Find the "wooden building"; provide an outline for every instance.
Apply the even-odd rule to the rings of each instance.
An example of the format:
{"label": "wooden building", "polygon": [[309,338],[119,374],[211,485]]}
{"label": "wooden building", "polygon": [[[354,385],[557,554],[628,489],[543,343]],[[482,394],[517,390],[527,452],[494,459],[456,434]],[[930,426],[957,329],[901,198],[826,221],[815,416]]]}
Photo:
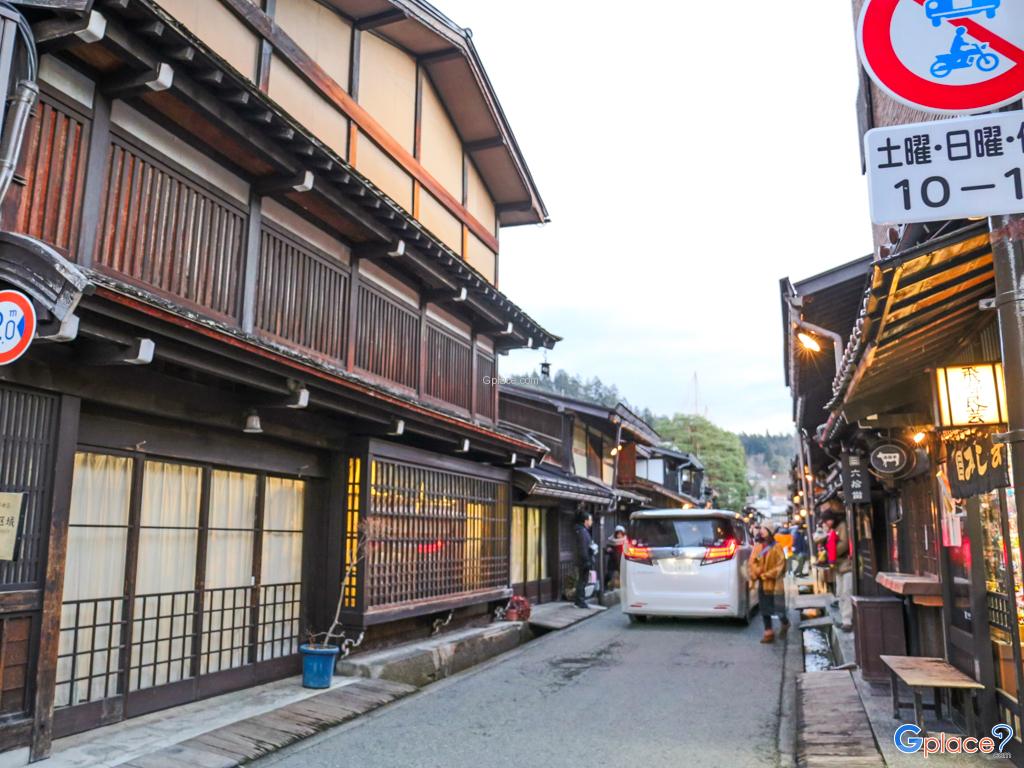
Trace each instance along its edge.
{"label": "wooden building", "polygon": [[[875,254],[797,283],[782,281],[786,372],[802,447],[797,460],[800,503],[811,511],[833,498],[843,502],[855,554],[855,590],[859,595],[899,601],[893,622],[885,633],[862,624],[856,631],[875,631],[862,647],[898,642],[889,652],[939,657],[985,686],[974,712],[985,731],[996,723],[1012,723],[1019,746],[1024,676],[1020,639],[1024,616],[1020,524],[1008,478],[997,479],[1007,462],[992,434],[1006,429],[999,330],[996,315],[979,304],[995,295],[991,237],[986,223],[961,220],[875,229]],[[860,129],[915,122],[929,118],[893,101],[863,76],[859,105]],[[864,467],[869,490],[855,493],[848,475],[851,460]],[[955,697],[952,715],[963,725],[967,719],[968,697]],[[880,451],[899,459],[896,472],[870,459]],[[950,416],[959,406],[971,412],[959,422]],[[951,390],[947,382],[959,375],[963,387]],[[965,445],[980,465],[963,461]],[[956,474],[973,474],[972,482],[957,481]],[[902,622],[903,632],[890,631]]]}
{"label": "wooden building", "polygon": [[618,471],[618,482],[620,487],[640,493],[650,498],[653,505],[660,508],[685,508],[702,507],[711,502],[711,488],[705,481],[705,468],[695,455],[663,446],[648,446],[631,444],[623,447],[617,457]]}
{"label": "wooden building", "polygon": [[[528,554],[535,550],[543,553],[539,561],[546,570],[541,576],[539,590],[528,566],[523,592],[543,599],[569,595],[575,585],[573,529],[581,513],[589,512],[594,515],[593,540],[602,545],[618,524],[626,524],[632,510],[653,505],[649,497],[619,483],[617,457],[640,446],[648,448],[661,439],[653,428],[621,403],[613,408],[562,396],[555,393],[517,386],[501,385],[501,426],[520,431],[545,447],[544,458],[536,466],[516,468],[513,481],[517,491],[513,522],[519,514],[526,522],[522,538]],[[603,555],[599,560],[600,584],[604,584],[605,564]],[[532,516],[536,516],[539,524],[531,525]]]}
{"label": "wooden building", "polygon": [[[1020,765],[1023,677],[1021,640],[1024,570],[1019,533],[1022,523],[1006,473],[1006,452],[992,436],[1006,429],[1006,385],[1002,378],[1000,338],[996,314],[981,305],[995,296],[992,239],[987,223],[959,220],[874,229],[875,253],[797,284],[782,281],[787,381],[794,397],[794,417],[802,440],[797,471],[801,503],[810,509],[831,497],[843,501],[854,544],[857,592],[900,602],[904,633],[877,632],[871,644],[901,640],[903,652],[939,657],[985,686],[975,712],[984,731],[997,723],[1012,723],[1018,747],[1010,749]],[[859,131],[932,119],[888,97],[862,71],[858,109]],[[848,477],[851,458],[867,470],[870,492],[854,493]],[[953,718],[965,723],[970,700],[956,697]],[[896,471],[870,459],[879,450],[900,468]],[[864,0],[852,0],[855,17]]]}
{"label": "wooden building", "polygon": [[71,0],[58,12],[25,5],[40,55],[38,100],[0,223],[0,286],[28,294],[41,321],[36,341],[21,360],[0,369],[0,490],[24,499],[17,558],[0,564],[0,748],[44,758],[52,738],[293,673],[306,631],[327,629],[348,564],[359,562],[342,598],[346,625],[379,642],[429,628],[433,620],[481,618],[510,595],[512,472],[544,456],[541,445],[498,426],[497,358],[514,347],[552,347],[557,340],[499,290],[499,229],[546,221],[548,215],[467,32],[416,0]]}

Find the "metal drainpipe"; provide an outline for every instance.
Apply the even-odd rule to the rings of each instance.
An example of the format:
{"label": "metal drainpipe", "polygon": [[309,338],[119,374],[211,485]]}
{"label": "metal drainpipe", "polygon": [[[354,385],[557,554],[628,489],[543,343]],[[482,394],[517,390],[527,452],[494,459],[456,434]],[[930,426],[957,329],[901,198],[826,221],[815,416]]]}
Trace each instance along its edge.
{"label": "metal drainpipe", "polygon": [[12,181],[21,151],[26,128],[30,115],[38,97],[39,90],[36,83],[25,80],[18,83],[16,94],[11,98],[12,106],[4,127],[2,148],[0,146],[0,203],[4,199]]}

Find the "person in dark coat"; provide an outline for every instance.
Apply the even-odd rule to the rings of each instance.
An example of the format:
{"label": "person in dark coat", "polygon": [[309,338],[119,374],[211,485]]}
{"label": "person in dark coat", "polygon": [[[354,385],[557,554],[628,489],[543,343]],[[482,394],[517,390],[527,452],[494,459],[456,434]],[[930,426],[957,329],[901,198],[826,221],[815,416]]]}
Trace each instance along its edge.
{"label": "person in dark coat", "polygon": [[575,538],[575,561],[577,572],[577,581],[574,605],[581,608],[589,608],[585,596],[586,587],[589,582],[590,572],[594,569],[595,561],[595,548],[591,532],[593,521],[591,513],[583,513],[575,528],[574,534]]}
{"label": "person in dark coat", "polygon": [[798,524],[793,527],[793,552],[792,556],[793,572],[797,577],[803,577],[807,576],[806,567],[809,554],[809,549],[807,537],[805,530]]}

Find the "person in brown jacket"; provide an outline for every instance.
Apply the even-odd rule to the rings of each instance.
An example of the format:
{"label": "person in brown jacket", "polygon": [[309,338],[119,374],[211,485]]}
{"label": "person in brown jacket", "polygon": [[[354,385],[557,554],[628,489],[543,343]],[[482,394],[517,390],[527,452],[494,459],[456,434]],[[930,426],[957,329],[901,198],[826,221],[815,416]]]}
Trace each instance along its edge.
{"label": "person in brown jacket", "polygon": [[788,631],[790,623],[786,612],[784,575],[786,568],[786,558],[782,547],[776,543],[774,536],[777,525],[771,521],[765,521],[758,530],[756,543],[749,560],[749,576],[752,583],[757,583],[760,612],[764,626],[764,634],[761,643],[773,643],[775,638],[772,622],[773,614],[780,617],[780,637],[784,637]]}

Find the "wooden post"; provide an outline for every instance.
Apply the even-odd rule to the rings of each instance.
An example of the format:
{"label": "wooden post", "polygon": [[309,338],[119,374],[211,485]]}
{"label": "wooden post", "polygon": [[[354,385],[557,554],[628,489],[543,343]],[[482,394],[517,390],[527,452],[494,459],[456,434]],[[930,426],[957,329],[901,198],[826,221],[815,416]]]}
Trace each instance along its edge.
{"label": "wooden post", "polygon": [[419,327],[420,333],[418,359],[417,396],[422,400],[426,391],[428,343],[427,301],[425,294],[421,294],[419,317]]}
{"label": "wooden post", "polygon": [[191,677],[198,677],[201,672],[202,642],[204,631],[205,581],[207,557],[212,480],[212,475],[210,469],[203,469],[201,478],[200,510],[197,535],[197,551],[194,581],[194,602],[193,606],[194,626],[191,654]]}
{"label": "wooden post", "polygon": [[[262,92],[267,93],[269,88],[269,77],[273,51],[273,46],[271,42],[265,38],[260,39],[259,58],[257,66],[257,83],[259,88]],[[263,0],[263,10],[269,19],[273,19],[276,12],[276,0]]]}
{"label": "wooden post", "polygon": [[75,452],[77,447],[80,401],[77,397],[62,396],[60,403],[59,429],[58,433],[44,585],[36,684],[30,752],[30,762],[49,757],[51,747],[57,660],[59,650],[61,610]]}
{"label": "wooden post", "polygon": [[259,634],[262,576],[263,530],[265,526],[266,485],[267,475],[261,472],[257,477],[255,521],[253,542],[251,591],[250,596],[250,633],[248,647],[249,664],[256,663],[258,659]]}
{"label": "wooden post", "polygon": [[262,242],[262,198],[254,185],[250,187],[249,198],[242,287],[242,308],[241,327],[244,332],[250,334],[254,333],[257,290],[257,280]]}
{"label": "wooden post", "polygon": [[81,226],[77,251],[77,264],[86,267],[91,266],[96,245],[99,239],[100,217],[106,180],[107,160],[110,144],[110,126],[111,100],[100,89],[96,87],[93,102],[93,112],[87,149],[85,180],[82,198]]}
{"label": "wooden post", "polygon": [[[477,344],[477,334],[475,329],[471,331],[470,341],[471,349],[470,374],[470,414],[471,418],[475,418],[478,414],[478,387],[480,383],[479,378]],[[494,420],[496,424],[498,420],[498,414],[494,413]]]}
{"label": "wooden post", "polygon": [[358,311],[360,284],[360,275],[359,271],[360,259],[353,253],[350,260],[350,272],[348,306],[348,315],[346,333],[345,368],[350,371],[355,368],[356,358]]}

